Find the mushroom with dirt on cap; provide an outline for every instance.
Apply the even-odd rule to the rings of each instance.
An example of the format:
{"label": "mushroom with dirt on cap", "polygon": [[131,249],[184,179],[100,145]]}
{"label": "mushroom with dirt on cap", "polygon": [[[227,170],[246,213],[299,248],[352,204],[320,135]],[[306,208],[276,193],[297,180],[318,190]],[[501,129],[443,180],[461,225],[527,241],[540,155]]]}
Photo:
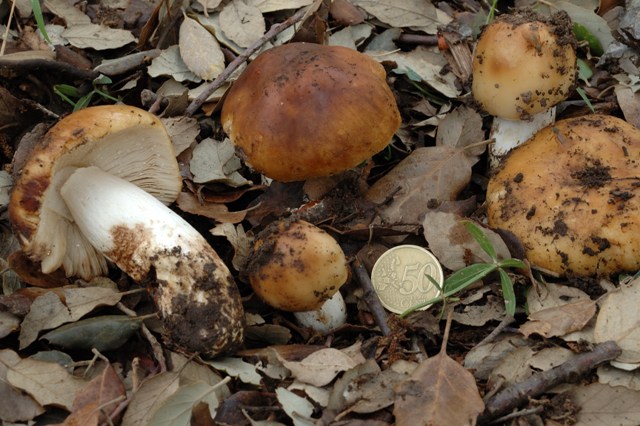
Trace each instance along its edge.
{"label": "mushroom with dirt on cap", "polygon": [[528,139],[538,130],[555,120],[555,105],[567,98],[575,86],[577,69],[576,42],[569,16],[563,11],[544,17],[529,9],[523,9],[502,15],[484,28],[474,49],[472,67],[472,95],[479,107],[494,117],[491,134],[495,142],[491,148],[492,155],[498,159],[514,147]]}
{"label": "mushroom with dirt on cap", "polygon": [[329,46],[306,43],[292,43],[269,49],[261,54],[247,67],[228,92],[222,108],[222,126],[249,165],[266,176],[281,182],[297,181],[336,174],[356,166],[385,148],[400,125],[401,120],[394,96],[387,83],[385,69],[370,57],[355,50],[339,46]]}
{"label": "mushroom with dirt on cap", "polygon": [[280,220],[271,224],[258,234],[254,242],[247,267],[249,281],[256,294],[269,305],[277,309],[294,313],[297,320],[303,325],[324,334],[346,323],[346,309],[344,301],[339,291],[340,287],[347,282],[350,272],[345,255],[337,241],[329,234],[320,228],[305,221]]}
{"label": "mushroom with dirt on cap", "polygon": [[112,105],[86,108],[68,115],[53,126],[29,154],[12,191],[9,212],[11,223],[26,255],[40,264],[45,274],[62,267],[68,276],[78,276],[87,280],[108,272],[108,259],[139,283],[147,284],[163,323],[165,341],[175,348],[210,356],[234,351],[243,339],[243,310],[238,291],[229,270],[206,240],[182,218],[166,206],[176,199],[181,190],[182,182],[170,137],[159,119],[146,111],[125,105]]}
{"label": "mushroom with dirt on cap", "polygon": [[590,115],[562,120],[541,130],[531,139],[512,151],[489,181],[486,200],[488,222],[491,227],[508,230],[517,237],[524,247],[526,256],[533,266],[557,275],[584,276],[600,275],[605,276],[622,272],[634,272],[640,269],[640,130],[616,117],[604,115]]}

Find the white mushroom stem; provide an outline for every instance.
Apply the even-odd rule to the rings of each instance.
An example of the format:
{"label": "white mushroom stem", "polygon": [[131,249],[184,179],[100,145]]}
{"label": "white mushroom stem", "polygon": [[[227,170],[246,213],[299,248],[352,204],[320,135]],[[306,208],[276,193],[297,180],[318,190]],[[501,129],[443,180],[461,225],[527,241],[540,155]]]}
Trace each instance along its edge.
{"label": "white mushroom stem", "polygon": [[511,150],[525,142],[536,134],[541,129],[551,124],[555,121],[555,115],[556,108],[553,107],[545,111],[535,114],[528,120],[511,120],[498,117],[494,117],[490,134],[490,138],[495,142],[489,147],[489,159],[491,168],[497,167],[504,156],[510,152]]}
{"label": "white mushroom stem", "polygon": [[61,187],[60,192],[75,222],[90,243],[136,281],[147,284],[164,324],[166,338],[172,345],[212,356],[235,349],[242,340],[242,307],[238,291],[227,267],[199,232],[157,199],[135,185],[105,172],[95,166],[76,169]]}
{"label": "white mushroom stem", "polygon": [[346,322],[346,306],[344,300],[339,290],[318,309],[313,311],[294,312],[294,316],[301,325],[312,329],[322,334],[328,334],[333,330],[345,324]]}

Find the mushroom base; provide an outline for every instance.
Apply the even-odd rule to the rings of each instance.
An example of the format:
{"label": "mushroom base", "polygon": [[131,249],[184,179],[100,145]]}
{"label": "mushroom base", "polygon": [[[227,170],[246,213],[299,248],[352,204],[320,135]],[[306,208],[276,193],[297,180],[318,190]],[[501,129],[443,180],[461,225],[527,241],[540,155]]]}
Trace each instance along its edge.
{"label": "mushroom base", "polygon": [[61,188],[61,194],[76,224],[90,243],[136,281],[147,285],[156,304],[164,326],[164,338],[168,345],[185,352],[196,352],[209,357],[233,352],[243,341],[244,315],[239,293],[228,268],[201,234],[175,213],[154,197],[133,184],[104,172],[95,166],[74,171]]}

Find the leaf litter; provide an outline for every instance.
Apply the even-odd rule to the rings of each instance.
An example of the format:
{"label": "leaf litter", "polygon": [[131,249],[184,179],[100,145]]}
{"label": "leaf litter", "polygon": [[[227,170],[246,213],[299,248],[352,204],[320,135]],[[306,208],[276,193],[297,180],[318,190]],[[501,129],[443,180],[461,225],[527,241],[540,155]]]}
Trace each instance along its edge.
{"label": "leaf litter", "polygon": [[[202,1],[180,8],[135,1],[74,6],[61,0],[44,1],[44,17],[55,47],[41,40],[31,9],[19,2],[19,26],[11,22],[4,59],[1,86],[3,101],[0,136],[0,228],[3,246],[13,248],[2,255],[3,280],[0,365],[0,418],[6,422],[28,422],[47,415],[54,407],[68,413],[64,424],[210,424],[341,424],[483,424],[498,414],[493,395],[508,395],[511,389],[527,389],[535,400],[510,400],[505,415],[555,424],[637,424],[638,379],[637,296],[640,277],[565,279],[524,270],[515,277],[520,309],[514,318],[506,318],[499,277],[489,276],[449,303],[453,321],[449,333],[440,332],[440,308],[401,319],[383,311],[388,333],[377,323],[381,317],[354,277],[343,291],[349,308],[349,324],[325,337],[299,326],[289,314],[271,310],[247,289],[244,266],[254,234],[281,215],[313,219],[361,254],[376,244],[383,249],[402,243],[416,243],[432,250],[449,273],[490,258],[459,222],[470,217],[480,225],[501,259],[520,256],[517,241],[484,226],[482,206],[488,176],[486,147],[491,118],[476,111],[466,100],[469,92],[466,70],[474,40],[489,12],[479,2],[371,1],[254,0]],[[113,269],[109,287],[52,276],[38,276],[29,261],[13,254],[18,246],[5,213],[12,183],[12,162],[20,136],[38,122],[52,123],[71,109],[51,91],[56,83],[88,88],[101,71],[112,78],[111,94],[160,114],[170,131],[186,185],[174,208],[206,234],[234,272],[243,294],[248,323],[245,349],[224,359],[202,360],[166,351],[157,322],[146,294],[126,292],[133,283]],[[256,174],[235,155],[220,126],[218,113],[224,92],[242,70],[242,64],[224,75],[231,60],[256,44],[257,52],[291,40],[322,41],[364,51],[384,65],[404,119],[390,147],[354,173],[319,182],[279,184]],[[513,1],[514,6],[532,5],[546,14],[553,7],[566,10],[582,32],[579,55],[592,72],[579,85],[600,111],[617,113],[637,126],[638,23],[629,17],[640,7],[634,2],[598,10],[599,2],[533,1]],[[203,115],[186,114],[187,105],[207,88],[198,83],[222,76],[225,80],[202,106]],[[301,22],[270,40],[261,39],[272,26],[308,6]],[[586,359],[581,382],[572,384],[563,374],[576,364],[576,353]],[[566,115],[585,115],[589,108],[575,96],[564,105]],[[59,71],[46,76],[34,72],[33,66]],[[516,424],[507,416],[500,424]],[[612,339],[622,351],[609,348]],[[139,316],[121,315],[125,309]]]}

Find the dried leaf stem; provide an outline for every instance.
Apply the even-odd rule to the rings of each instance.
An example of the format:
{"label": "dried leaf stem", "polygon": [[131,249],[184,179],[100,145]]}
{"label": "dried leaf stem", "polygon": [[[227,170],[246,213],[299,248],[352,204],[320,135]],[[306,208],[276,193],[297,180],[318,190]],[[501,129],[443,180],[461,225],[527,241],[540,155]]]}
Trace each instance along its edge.
{"label": "dried leaf stem", "polygon": [[267,42],[288,28],[302,20],[310,9],[306,8],[302,8],[293,15],[281,23],[275,24],[261,37],[252,44],[242,53],[233,60],[214,81],[210,83],[200,95],[195,99],[191,103],[186,110],[185,115],[192,116],[211,95],[216,90],[221,87],[233,72],[253,54],[257,51]]}
{"label": "dried leaf stem", "polygon": [[622,352],[620,348],[613,340],[597,345],[592,351],[579,354],[555,368],[535,374],[528,379],[509,387],[498,393],[487,402],[485,410],[478,420],[479,425],[508,413],[531,397],[537,397],[549,389],[559,384],[575,380],[583,376],[601,363],[614,359]]}

